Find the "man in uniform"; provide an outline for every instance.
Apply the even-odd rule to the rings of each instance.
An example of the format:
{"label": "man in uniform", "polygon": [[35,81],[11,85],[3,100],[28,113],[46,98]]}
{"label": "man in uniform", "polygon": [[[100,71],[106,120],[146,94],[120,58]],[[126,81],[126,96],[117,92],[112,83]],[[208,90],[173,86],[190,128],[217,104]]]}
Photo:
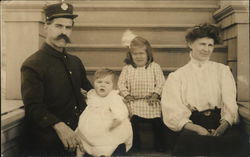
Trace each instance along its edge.
{"label": "man in uniform", "polygon": [[78,146],[82,150],[82,144],[79,137],[74,131],[76,129],[80,115],[86,106],[84,98],[80,91],[83,89],[87,91],[91,89],[92,86],[87,78],[85,69],[80,59],[75,56],[68,54],[65,50],[66,44],[70,42],[70,37],[74,23],[73,19],[77,17],[78,15],[73,14],[73,6],[65,2],[49,5],[44,10],[46,20],[45,23],[45,27],[46,37],[45,42],[40,49],[28,58],[26,59],[21,68],[21,91],[25,109],[25,118],[27,126],[26,129],[28,145],[28,155],[43,155],[47,156],[54,155],[59,156],[74,155],[76,149]]}

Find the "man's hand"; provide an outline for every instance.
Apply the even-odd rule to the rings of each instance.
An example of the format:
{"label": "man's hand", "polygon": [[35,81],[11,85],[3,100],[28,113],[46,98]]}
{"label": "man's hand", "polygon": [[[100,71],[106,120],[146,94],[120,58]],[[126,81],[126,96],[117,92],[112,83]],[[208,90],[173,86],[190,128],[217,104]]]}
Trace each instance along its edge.
{"label": "man's hand", "polygon": [[230,125],[226,120],[222,120],[220,126],[213,132],[212,136],[219,136],[223,134],[224,134],[224,133]]}
{"label": "man's hand", "polygon": [[152,105],[156,107],[158,105],[160,105],[160,99],[159,101],[160,96],[156,93],[152,93],[152,94],[148,99],[149,106],[150,105]]}
{"label": "man's hand", "polygon": [[78,146],[82,152],[83,151],[84,151],[82,143],[79,136],[68,126],[63,122],[58,122],[60,123],[56,123],[53,127],[54,128],[56,132],[63,144],[66,150],[73,151],[75,151]]}
{"label": "man's hand", "polygon": [[124,99],[124,103],[126,104],[130,104],[134,102],[134,97],[130,95],[127,95]]}

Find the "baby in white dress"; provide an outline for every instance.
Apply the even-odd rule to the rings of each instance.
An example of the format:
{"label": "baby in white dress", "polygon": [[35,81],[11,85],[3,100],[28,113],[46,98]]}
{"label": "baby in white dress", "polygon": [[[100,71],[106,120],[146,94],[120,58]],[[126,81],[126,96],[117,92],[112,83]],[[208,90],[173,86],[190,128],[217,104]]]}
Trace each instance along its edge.
{"label": "baby in white dress", "polygon": [[[94,90],[89,91],[87,94],[87,106],[81,115],[79,121],[78,127],[76,131],[81,137],[82,142],[85,152],[91,155],[96,156],[100,156],[102,155],[107,156],[111,156],[112,154],[120,144],[126,144],[126,152],[130,149],[132,145],[132,129],[131,124],[128,117],[128,111],[126,106],[123,101],[123,98],[119,95],[117,90],[114,90],[115,74],[112,70],[106,69],[101,69],[96,72],[94,78]],[[78,151],[78,156],[82,153]]]}

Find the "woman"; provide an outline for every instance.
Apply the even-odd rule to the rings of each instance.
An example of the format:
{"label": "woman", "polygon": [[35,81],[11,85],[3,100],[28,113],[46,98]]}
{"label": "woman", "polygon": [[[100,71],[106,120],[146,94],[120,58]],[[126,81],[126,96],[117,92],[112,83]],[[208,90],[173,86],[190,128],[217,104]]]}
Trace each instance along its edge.
{"label": "woman", "polygon": [[236,101],[236,91],[235,82],[229,67],[209,60],[214,49],[214,45],[219,43],[219,28],[210,24],[204,24],[191,29],[186,36],[186,40],[190,49],[190,62],[169,75],[162,92],[162,101],[161,99],[164,123],[173,131],[180,132],[179,137],[173,150],[173,155],[218,155],[247,156],[248,139],[235,124],[239,123],[238,108]]}

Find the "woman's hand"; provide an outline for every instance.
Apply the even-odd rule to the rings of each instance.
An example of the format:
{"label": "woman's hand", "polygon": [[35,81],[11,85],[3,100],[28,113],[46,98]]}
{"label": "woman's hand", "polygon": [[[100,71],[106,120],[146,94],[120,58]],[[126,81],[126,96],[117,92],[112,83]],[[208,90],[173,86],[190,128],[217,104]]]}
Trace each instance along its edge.
{"label": "woman's hand", "polygon": [[195,132],[200,135],[205,136],[210,136],[211,135],[208,130],[203,127],[199,125],[194,124],[190,122],[188,124],[187,122],[184,126],[184,129],[189,130]]}
{"label": "woman's hand", "polygon": [[204,136],[210,136],[211,135],[208,130],[201,126],[197,125],[197,131],[196,129],[197,134]]}
{"label": "woman's hand", "polygon": [[224,133],[230,125],[226,120],[222,120],[220,125],[212,134],[212,136],[219,136],[223,134],[224,134]]}

